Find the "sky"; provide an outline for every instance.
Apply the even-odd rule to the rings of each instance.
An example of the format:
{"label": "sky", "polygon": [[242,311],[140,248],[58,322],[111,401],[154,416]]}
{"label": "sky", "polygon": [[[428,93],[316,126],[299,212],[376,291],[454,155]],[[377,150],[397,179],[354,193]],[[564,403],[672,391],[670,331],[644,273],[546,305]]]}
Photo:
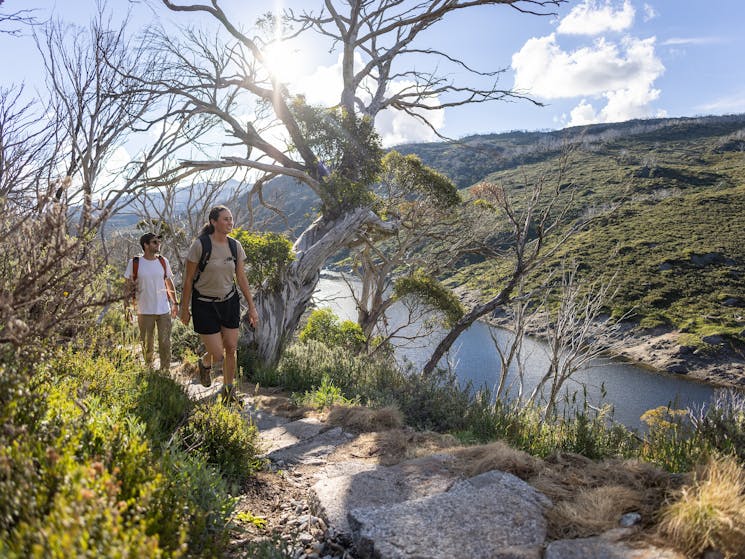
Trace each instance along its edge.
{"label": "sky", "polygon": [[[444,49],[481,70],[504,69],[499,82],[501,88],[518,90],[543,106],[526,101],[495,102],[450,110],[432,115],[439,132],[451,138],[516,130],[553,130],[569,126],[643,118],[745,113],[745,65],[741,59],[745,49],[745,0],[572,0],[558,8],[557,16],[539,17],[520,13],[506,6],[485,6],[456,11],[422,36],[420,46]],[[304,93],[310,102],[334,104],[339,80],[338,56],[315,39],[275,53],[277,67],[293,91]],[[20,81],[38,87],[42,68],[31,37],[0,34],[0,88]],[[33,8],[41,20],[53,16],[84,26],[94,10],[93,0],[4,0],[0,13]],[[399,114],[383,113],[376,123],[386,145],[415,141],[436,141],[432,131]],[[227,14],[248,27],[261,11],[275,11],[284,7],[311,8],[312,0],[281,0],[267,1],[221,0]],[[131,20],[135,29],[157,19],[184,22],[190,17],[160,9],[149,10],[145,0],[109,0],[114,11],[132,9]],[[202,14],[199,25],[213,25],[211,20]]]}

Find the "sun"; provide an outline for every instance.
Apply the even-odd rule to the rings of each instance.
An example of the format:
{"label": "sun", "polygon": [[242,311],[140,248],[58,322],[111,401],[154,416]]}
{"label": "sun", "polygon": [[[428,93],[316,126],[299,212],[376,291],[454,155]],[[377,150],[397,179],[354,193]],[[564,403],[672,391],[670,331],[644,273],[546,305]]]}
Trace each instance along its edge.
{"label": "sun", "polygon": [[266,68],[280,81],[285,84],[290,85],[296,83],[302,76],[305,72],[302,64],[303,56],[301,51],[295,44],[294,46],[286,42],[275,42],[267,45],[262,52]]}

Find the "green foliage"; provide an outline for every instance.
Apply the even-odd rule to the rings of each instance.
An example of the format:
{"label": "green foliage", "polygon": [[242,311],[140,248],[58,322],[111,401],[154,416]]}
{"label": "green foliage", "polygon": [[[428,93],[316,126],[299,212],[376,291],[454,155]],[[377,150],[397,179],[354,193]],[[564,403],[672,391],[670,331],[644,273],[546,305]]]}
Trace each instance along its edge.
{"label": "green foliage", "polygon": [[357,353],[364,349],[366,340],[361,328],[358,324],[348,320],[341,321],[329,308],[315,309],[309,317],[305,326],[301,331],[298,337],[303,342],[312,340],[320,342],[328,346],[342,348]]}
{"label": "green foliage", "polygon": [[230,517],[235,507],[235,499],[229,495],[228,486],[218,469],[206,463],[200,455],[185,452],[170,446],[161,458],[162,477],[153,492],[151,509],[149,515],[150,530],[159,534],[162,547],[175,550],[184,540],[190,555],[209,557],[220,554],[227,542]]}
{"label": "green foliage", "polygon": [[258,445],[258,431],[254,425],[248,425],[238,412],[232,408],[221,405],[203,404],[195,408],[187,423],[179,429],[179,436],[183,447],[200,454],[210,464],[218,468],[229,483],[243,484],[252,473],[261,467]]}
{"label": "green foliage", "polygon": [[71,557],[89,558],[110,557],[132,557],[155,558],[164,556],[156,535],[147,533],[147,525],[136,514],[130,515],[130,505],[120,499],[118,481],[114,474],[94,464],[71,464],[65,471],[65,483],[59,485],[50,502],[48,513],[28,521],[18,523],[6,541],[5,557],[52,558],[65,559]]}
{"label": "green foliage", "polygon": [[267,527],[267,522],[266,518],[258,516],[253,515],[250,511],[242,511],[234,514],[234,520],[241,523],[249,523],[260,529],[263,529]]}
{"label": "green foliage", "polygon": [[[325,193],[324,200],[324,214],[335,215],[343,208],[352,208],[370,203],[373,199],[368,187],[375,182],[381,170],[381,161],[383,154],[380,137],[375,130],[373,121],[368,116],[357,116],[340,107],[325,108],[307,105],[302,97],[296,97],[291,108],[309,145],[317,157],[331,172],[330,176],[320,178]],[[317,170],[313,169],[311,174],[318,175]]]}
{"label": "green foliage", "polygon": [[[181,388],[172,381],[155,373],[144,373],[109,343],[108,356],[97,347],[102,340],[88,340],[88,344],[80,343],[48,355],[45,361],[19,361],[6,357],[0,365],[4,382],[0,386],[0,499],[0,555],[10,557],[144,557],[219,556],[226,540],[227,523],[234,504],[219,473],[198,454],[188,455],[169,449],[166,442],[190,405]],[[73,347],[87,345],[85,352]]]}
{"label": "green foliage", "polygon": [[710,450],[706,445],[701,445],[703,441],[696,437],[688,417],[688,410],[677,409],[662,406],[646,411],[640,419],[648,425],[648,431],[641,449],[641,455],[645,460],[658,465],[669,471],[678,472],[690,471],[692,467],[704,461]]}
{"label": "green foliage", "polygon": [[292,251],[292,243],[286,236],[275,233],[254,233],[244,229],[238,228],[233,230],[232,234],[243,247],[246,253],[247,275],[250,285],[257,286],[262,286],[271,291],[279,290],[282,285],[283,274],[287,267],[294,259],[294,255]]}
{"label": "green foliage", "polygon": [[397,298],[403,298],[407,296],[414,296],[420,299],[433,308],[443,312],[448,325],[453,325],[463,316],[464,310],[459,300],[452,291],[430,276],[418,271],[411,275],[396,279],[394,286],[394,291]]}
{"label": "green foliage", "polygon": [[199,335],[189,326],[184,325],[180,320],[174,320],[172,329],[171,342],[172,355],[175,360],[183,360],[188,356],[198,353],[201,342]]}
{"label": "green foliage", "polygon": [[415,155],[402,155],[394,150],[386,154],[382,161],[384,172],[391,175],[392,182],[397,188],[410,195],[417,194],[425,197],[430,200],[440,209],[445,209],[457,205],[460,201],[460,196],[452,181],[446,176],[423,164],[420,158]]}
{"label": "green foliage", "polygon": [[165,444],[177,428],[188,416],[192,407],[192,404],[182,386],[170,378],[154,372],[147,372],[141,379],[138,385],[137,397],[133,411],[144,422],[148,438],[155,444]]}
{"label": "green foliage", "polygon": [[354,405],[358,404],[357,399],[349,399],[345,397],[340,389],[334,385],[328,374],[322,377],[320,386],[311,391],[307,391],[301,396],[295,396],[294,400],[297,404],[311,406],[320,411],[330,408],[335,405]]}

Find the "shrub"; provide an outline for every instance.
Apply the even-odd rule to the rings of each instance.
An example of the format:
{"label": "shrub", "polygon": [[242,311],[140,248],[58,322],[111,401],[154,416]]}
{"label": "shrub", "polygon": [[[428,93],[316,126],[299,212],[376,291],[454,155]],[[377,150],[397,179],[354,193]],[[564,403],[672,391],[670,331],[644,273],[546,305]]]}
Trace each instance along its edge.
{"label": "shrub", "polygon": [[[185,325],[176,319],[173,323],[172,335],[171,339],[172,343],[172,357],[177,360],[182,360],[190,354],[195,354],[199,353],[199,347],[201,343],[199,335],[191,328]],[[187,302],[183,304],[189,304]]]}
{"label": "shrub", "polygon": [[294,259],[292,248],[292,243],[286,236],[276,233],[254,233],[237,227],[232,234],[243,247],[246,255],[247,276],[250,284],[256,286],[262,286],[271,291],[275,291],[281,288],[283,272]]}
{"label": "shrub", "polygon": [[[0,283],[3,287],[4,300],[0,310],[0,346],[7,344],[32,352],[49,341],[68,340],[76,333],[94,323],[97,309],[119,299],[118,291],[107,289],[116,276],[113,268],[107,268],[99,246],[95,241],[95,236],[86,230],[77,237],[69,235],[69,206],[54,195],[57,189],[69,186],[69,176],[65,181],[48,183],[46,192],[38,191],[33,204],[27,202],[18,206],[7,196],[0,197],[0,236],[3,240],[3,257],[0,261]],[[35,250],[28,250],[28,239],[33,239]]]}
{"label": "shrub", "polygon": [[300,341],[304,342],[312,340],[320,342],[329,347],[338,347],[358,352],[364,348],[366,340],[361,328],[358,324],[348,320],[340,321],[330,308],[316,309],[311,313],[305,326],[299,335]]}
{"label": "shrub", "polygon": [[137,514],[132,514],[131,505],[121,500],[119,487],[116,477],[99,465],[72,465],[66,472],[66,480],[55,493],[47,514],[35,517],[18,524],[4,544],[0,544],[4,557],[32,558],[66,558],[133,557],[150,558],[163,557],[156,535],[147,533],[145,524]]}
{"label": "shrub", "polygon": [[691,421],[696,431],[696,436],[707,445],[723,454],[734,454],[742,464],[745,464],[745,395],[734,390],[717,391],[714,401],[696,411],[690,410]]}
{"label": "shrub", "polygon": [[304,405],[308,405],[318,410],[322,410],[330,408],[335,405],[353,405],[357,403],[356,401],[346,398],[338,387],[336,387],[328,375],[324,375],[321,381],[321,385],[317,388],[311,391],[307,391],[301,396],[295,398],[297,404]]}
{"label": "shrub", "polygon": [[226,545],[229,520],[235,506],[235,500],[229,496],[227,484],[216,467],[208,465],[201,456],[186,453],[176,448],[168,448],[160,460],[162,478],[152,493],[147,514],[149,531],[159,534],[161,546],[167,549],[180,549],[185,543],[190,555],[219,556],[219,551]]}
{"label": "shrub", "polygon": [[167,442],[179,425],[185,421],[192,407],[192,404],[182,386],[172,379],[152,371],[144,374],[137,386],[137,394],[134,411],[146,425],[148,438],[156,444]]}
{"label": "shrub", "polygon": [[671,502],[663,508],[659,531],[666,536],[690,556],[698,556],[710,548],[720,551],[728,559],[741,558],[745,557],[745,549],[743,545],[745,538],[745,472],[732,457],[711,460],[703,470],[695,476],[692,483],[683,487],[674,494]]}
{"label": "shrub", "polygon": [[[179,386],[155,373],[139,374],[129,361],[122,370],[103,356],[65,350],[49,356],[50,361],[27,364],[35,373],[23,383],[22,369],[9,360],[0,366],[3,378],[12,381],[0,385],[0,418],[4,427],[0,436],[0,557],[176,557],[190,555],[220,556],[226,541],[228,520],[234,506],[220,473],[198,454],[190,456],[168,448],[164,443],[189,404]],[[164,453],[154,452],[150,440],[157,440]]]}
{"label": "shrub", "polygon": [[254,425],[248,425],[238,412],[222,405],[202,404],[195,408],[187,423],[179,429],[179,437],[185,449],[199,453],[210,464],[219,469],[230,483],[244,483],[254,471],[260,468],[261,462],[258,457],[258,431]]}
{"label": "shrub", "polygon": [[705,458],[709,450],[695,435],[687,410],[675,409],[664,406],[647,411],[642,415],[641,420],[648,425],[648,431],[644,439],[640,452],[642,458],[672,472],[686,472]]}

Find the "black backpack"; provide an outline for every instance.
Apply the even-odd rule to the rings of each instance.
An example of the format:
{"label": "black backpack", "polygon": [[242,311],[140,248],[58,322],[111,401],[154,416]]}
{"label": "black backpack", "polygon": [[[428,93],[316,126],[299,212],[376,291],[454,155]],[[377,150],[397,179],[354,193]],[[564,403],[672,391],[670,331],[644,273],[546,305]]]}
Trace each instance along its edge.
{"label": "black backpack", "polygon": [[[211,240],[208,233],[198,236],[202,247],[202,253],[198,265],[197,272],[195,275],[193,282],[195,284],[201,273],[205,268],[211,256],[212,246]],[[227,237],[230,251],[233,258],[236,270],[238,269],[238,260],[237,241],[231,237]]]}

